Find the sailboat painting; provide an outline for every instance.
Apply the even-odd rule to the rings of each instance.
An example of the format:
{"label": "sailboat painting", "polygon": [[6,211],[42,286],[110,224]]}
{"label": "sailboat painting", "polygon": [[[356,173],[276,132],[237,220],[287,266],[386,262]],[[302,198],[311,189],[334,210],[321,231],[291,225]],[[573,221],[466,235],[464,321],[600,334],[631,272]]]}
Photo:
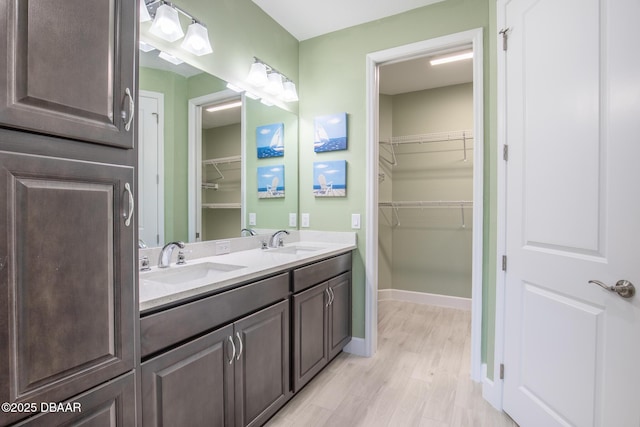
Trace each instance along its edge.
{"label": "sailboat painting", "polygon": [[279,157],[284,156],[284,123],[278,123],[266,125],[256,127],[256,134],[257,156],[259,158]]}
{"label": "sailboat painting", "polygon": [[281,198],[285,197],[284,165],[274,165],[270,166],[257,167],[258,199],[269,198]]}
{"label": "sailboat painting", "polygon": [[322,152],[342,150],[347,150],[347,113],[338,113],[329,115],[316,117],[314,121],[315,126],[314,147],[314,152]]}

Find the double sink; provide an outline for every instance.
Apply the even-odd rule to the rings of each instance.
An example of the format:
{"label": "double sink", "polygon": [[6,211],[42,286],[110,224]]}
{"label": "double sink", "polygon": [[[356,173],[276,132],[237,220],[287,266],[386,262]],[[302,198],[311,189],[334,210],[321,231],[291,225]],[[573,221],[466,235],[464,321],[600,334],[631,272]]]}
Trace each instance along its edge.
{"label": "double sink", "polygon": [[[177,285],[194,284],[192,285],[211,283],[229,275],[228,273],[249,267],[248,266],[206,261],[207,262],[195,262],[184,265],[173,265],[169,268],[155,269],[152,271],[140,273],[140,286],[153,286],[153,284],[173,285]],[[287,256],[296,255],[294,256],[309,254],[325,248],[318,246],[303,246],[293,244],[281,247],[263,250],[259,252],[253,251],[246,251],[254,253],[248,254],[247,260],[251,262],[251,258],[259,257],[263,254],[277,255],[282,254]]]}

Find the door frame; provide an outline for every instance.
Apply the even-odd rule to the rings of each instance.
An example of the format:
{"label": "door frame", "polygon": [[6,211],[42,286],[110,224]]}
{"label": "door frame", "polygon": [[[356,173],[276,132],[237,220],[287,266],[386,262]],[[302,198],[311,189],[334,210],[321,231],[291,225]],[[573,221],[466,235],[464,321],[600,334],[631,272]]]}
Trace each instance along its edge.
{"label": "door frame", "polygon": [[476,381],[481,381],[482,304],[483,232],[484,141],[483,28],[469,30],[371,53],[366,56],[366,82],[367,86],[366,103],[367,124],[366,137],[367,144],[366,163],[366,179],[368,184],[366,196],[365,322],[365,335],[362,351],[362,355],[373,356],[377,349],[378,265],[378,166],[379,146],[378,142],[379,122],[378,118],[379,98],[379,66],[386,63],[395,62],[438,53],[449,49],[470,45],[474,51],[473,64],[474,157],[473,186],[472,281],[471,372],[471,378]]}
{"label": "door frame", "polygon": [[158,184],[157,205],[161,207],[158,211],[158,233],[161,246],[164,244],[165,234],[165,210],[164,195],[165,191],[164,178],[165,177],[164,168],[165,159],[164,152],[164,145],[165,141],[164,136],[164,123],[165,119],[164,110],[164,93],[144,90],[138,90],[138,97],[144,96],[145,97],[156,99],[158,104],[158,158],[157,173],[159,177]]}
{"label": "door frame", "polygon": [[[211,103],[240,98],[242,102],[241,111],[241,177],[246,177],[246,103],[245,94],[228,89],[190,99],[188,103],[188,221],[188,242],[201,241],[201,237],[196,239],[196,230],[201,229],[201,188],[199,184],[202,180],[202,107]],[[245,228],[246,186],[246,179],[241,179],[241,228]]]}

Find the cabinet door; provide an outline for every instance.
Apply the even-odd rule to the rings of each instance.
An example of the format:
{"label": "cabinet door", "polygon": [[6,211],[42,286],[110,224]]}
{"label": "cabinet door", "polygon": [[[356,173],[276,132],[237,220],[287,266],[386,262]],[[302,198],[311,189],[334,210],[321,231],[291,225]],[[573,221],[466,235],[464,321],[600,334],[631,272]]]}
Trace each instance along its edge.
{"label": "cabinet door", "polygon": [[332,298],[329,307],[329,360],[336,356],[351,339],[352,333],[352,329],[351,282],[351,273],[346,273],[331,280],[328,284]]}
{"label": "cabinet door", "polygon": [[135,97],[137,1],[131,0],[92,1],[80,0],[48,1],[25,0],[5,0],[0,3],[0,81],[3,86],[0,90],[0,125],[132,149],[134,138],[134,125],[126,126],[133,111],[131,96],[126,95],[127,90]]}
{"label": "cabinet door", "polygon": [[[0,238],[0,402],[59,402],[132,369],[134,365],[136,302],[136,280],[134,242],[135,221],[126,227],[122,214],[129,214],[129,195],[124,188],[126,183],[133,184],[133,168],[86,162],[0,152]],[[0,426],[15,420],[17,414],[0,413]]]}
{"label": "cabinet door", "polygon": [[130,373],[73,398],[61,404],[46,402],[37,403],[36,406],[44,412],[15,426],[44,427],[72,426],[77,427],[110,427],[119,426],[123,427],[136,425],[136,397],[134,372]]}
{"label": "cabinet door", "polygon": [[328,314],[327,305],[329,301],[327,289],[329,285],[325,282],[293,296],[293,380],[294,392],[298,391],[320,371],[329,361],[327,340]]}
{"label": "cabinet door", "polygon": [[289,376],[289,361],[290,357],[289,348],[289,301],[285,300],[247,317],[235,323],[235,333],[237,340],[238,353],[235,364],[235,402],[236,412],[235,425],[239,427],[263,425],[290,397]]}
{"label": "cabinet door", "polygon": [[233,425],[233,354],[231,340],[233,326],[227,326],[163,354],[142,364],[142,416],[143,426],[159,426],[220,427]]}

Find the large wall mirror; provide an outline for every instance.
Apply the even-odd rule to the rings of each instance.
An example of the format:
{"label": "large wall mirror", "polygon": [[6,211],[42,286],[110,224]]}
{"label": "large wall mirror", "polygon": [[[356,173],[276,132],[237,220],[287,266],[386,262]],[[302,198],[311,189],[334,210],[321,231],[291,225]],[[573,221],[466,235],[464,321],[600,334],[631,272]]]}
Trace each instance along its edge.
{"label": "large wall mirror", "polygon": [[[160,58],[158,49],[147,52],[140,51],[139,96],[139,213],[140,237],[148,247],[156,247],[173,240],[194,241],[240,237],[242,227],[263,230],[298,228],[290,225],[291,214],[298,213],[298,116],[275,106],[268,106],[227,89],[225,81],[184,63],[176,65]],[[265,149],[273,155],[264,155]],[[266,141],[268,148],[261,150]]]}

